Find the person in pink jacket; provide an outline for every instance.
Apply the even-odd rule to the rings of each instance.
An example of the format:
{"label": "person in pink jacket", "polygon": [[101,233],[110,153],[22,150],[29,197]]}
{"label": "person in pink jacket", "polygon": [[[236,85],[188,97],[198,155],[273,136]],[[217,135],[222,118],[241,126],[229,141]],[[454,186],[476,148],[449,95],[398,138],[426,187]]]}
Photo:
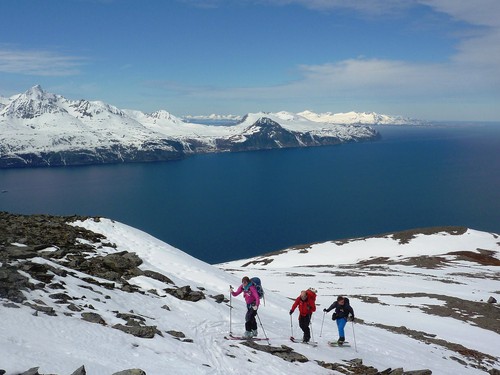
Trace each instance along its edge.
{"label": "person in pink jacket", "polygon": [[247,311],[245,317],[245,330],[244,337],[251,338],[257,336],[257,325],[256,318],[257,312],[260,302],[259,295],[256,288],[253,284],[249,277],[246,276],[242,278],[242,283],[235,292],[231,286],[230,291],[232,296],[236,297],[243,292],[244,298],[247,305]]}

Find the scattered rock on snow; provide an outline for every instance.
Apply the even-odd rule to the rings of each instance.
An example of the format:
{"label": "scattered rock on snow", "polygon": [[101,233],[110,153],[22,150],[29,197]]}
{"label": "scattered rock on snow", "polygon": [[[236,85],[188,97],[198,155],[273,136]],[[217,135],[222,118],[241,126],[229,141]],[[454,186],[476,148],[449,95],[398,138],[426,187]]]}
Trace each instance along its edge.
{"label": "scattered rock on snow", "polygon": [[145,374],[147,373],[140,369],[127,369],[129,370],[125,370],[118,372],[111,374],[113,375],[147,375]]}
{"label": "scattered rock on snow", "polygon": [[185,338],[185,334],[183,332],[171,330],[169,331],[167,331],[167,333],[174,337],[179,338]]}
{"label": "scattered rock on snow", "polygon": [[157,326],[128,326],[120,324],[116,324],[112,327],[114,328],[137,337],[146,338],[153,338],[157,332],[158,333],[159,333],[156,327]]}
{"label": "scattered rock on snow", "polygon": [[105,321],[99,314],[90,312],[85,312],[81,314],[83,320],[93,323],[101,324],[102,325],[106,325],[106,323]]}
{"label": "scattered rock on snow", "polygon": [[193,291],[189,285],[178,288],[170,288],[164,289],[164,291],[181,300],[196,302],[202,299],[205,299],[205,296],[203,292],[199,291]]}
{"label": "scattered rock on snow", "polygon": [[301,354],[296,352],[291,348],[285,345],[281,345],[281,347],[276,347],[268,345],[260,345],[253,341],[246,341],[241,344],[251,348],[271,354],[281,358],[286,361],[291,362],[300,362],[304,363],[309,361],[308,358]]}

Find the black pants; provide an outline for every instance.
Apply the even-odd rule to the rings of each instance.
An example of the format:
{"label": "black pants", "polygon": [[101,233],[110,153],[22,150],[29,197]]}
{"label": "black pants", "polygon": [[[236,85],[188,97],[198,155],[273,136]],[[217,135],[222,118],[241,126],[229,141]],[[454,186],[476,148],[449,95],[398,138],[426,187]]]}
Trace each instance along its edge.
{"label": "black pants", "polygon": [[304,341],[309,341],[310,339],[310,330],[309,326],[311,318],[311,314],[308,314],[304,316],[300,315],[299,318],[299,325],[303,332],[304,333],[303,338]]}
{"label": "black pants", "polygon": [[257,311],[253,309],[253,305],[247,305],[247,312],[245,318],[245,329],[246,331],[257,330],[257,324],[256,319]]}

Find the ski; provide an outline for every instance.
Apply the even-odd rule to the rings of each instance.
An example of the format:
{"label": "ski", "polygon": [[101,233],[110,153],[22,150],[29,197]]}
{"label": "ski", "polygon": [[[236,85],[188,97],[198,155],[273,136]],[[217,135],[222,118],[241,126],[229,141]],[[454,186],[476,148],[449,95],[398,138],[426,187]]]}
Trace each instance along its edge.
{"label": "ski", "polygon": [[316,342],[311,341],[307,342],[302,342],[304,341],[297,340],[293,337],[290,337],[290,340],[295,343],[299,343],[312,346],[315,347],[319,344]]}
{"label": "ski", "polygon": [[336,347],[350,347],[350,344],[347,342],[345,342],[341,345],[339,345],[337,341],[329,341],[328,344],[329,346]]}
{"label": "ski", "polygon": [[248,338],[247,337],[228,335],[230,336],[224,336],[225,339],[229,340],[248,341],[269,341],[269,338],[260,338],[256,337]]}

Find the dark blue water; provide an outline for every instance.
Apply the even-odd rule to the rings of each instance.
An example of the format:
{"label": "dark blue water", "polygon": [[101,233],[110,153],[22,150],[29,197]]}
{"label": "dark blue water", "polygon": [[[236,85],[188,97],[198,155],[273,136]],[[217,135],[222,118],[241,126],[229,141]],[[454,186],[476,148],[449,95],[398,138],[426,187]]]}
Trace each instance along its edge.
{"label": "dark blue water", "polygon": [[100,215],[137,227],[203,260],[213,263],[255,255],[299,244],[382,233],[420,227],[448,225],[461,225],[480,230],[500,233],[500,124],[462,124],[457,126],[381,128],[382,141],[327,147],[224,154],[200,155],[176,162],[41,169],[0,170],[0,191],[7,191],[0,194],[0,210],[26,214],[41,213],[64,215]]}

